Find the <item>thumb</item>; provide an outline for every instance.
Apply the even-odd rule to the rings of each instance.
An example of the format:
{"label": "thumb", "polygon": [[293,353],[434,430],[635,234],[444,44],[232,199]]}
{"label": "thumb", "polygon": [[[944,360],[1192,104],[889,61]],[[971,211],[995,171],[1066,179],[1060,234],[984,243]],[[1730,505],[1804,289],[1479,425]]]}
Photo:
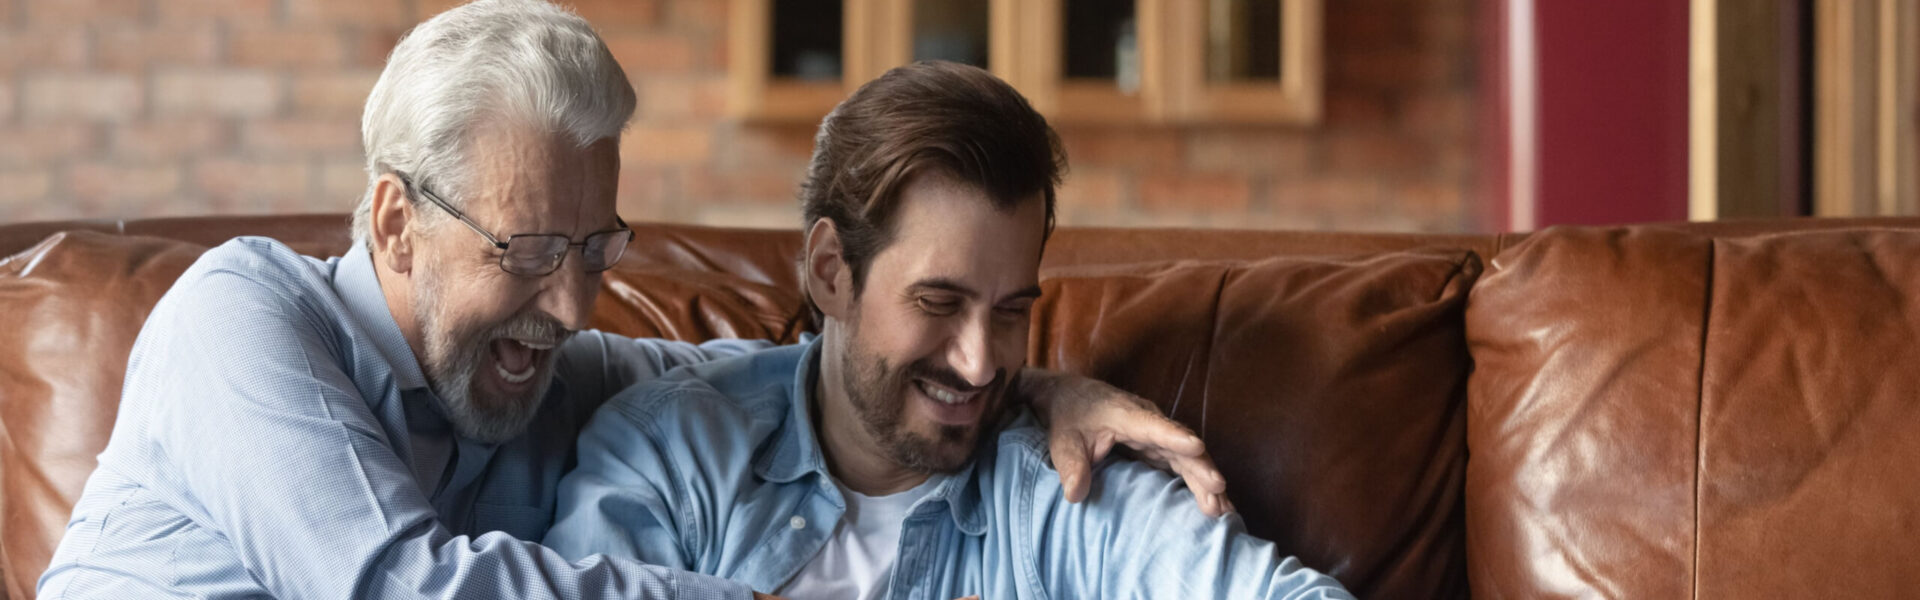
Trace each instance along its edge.
{"label": "thumb", "polygon": [[1065,496],[1068,501],[1076,503],[1084,500],[1090,490],[1090,465],[1087,446],[1078,434],[1056,429],[1049,441],[1051,458],[1060,478]]}

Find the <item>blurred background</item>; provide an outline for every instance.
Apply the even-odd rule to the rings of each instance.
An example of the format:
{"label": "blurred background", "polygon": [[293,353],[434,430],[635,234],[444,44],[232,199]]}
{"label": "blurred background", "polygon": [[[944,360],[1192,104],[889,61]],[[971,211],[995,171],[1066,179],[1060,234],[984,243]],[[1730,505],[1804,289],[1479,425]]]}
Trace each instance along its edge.
{"label": "blurred background", "polygon": [[[1072,161],[1059,210],[1062,225],[1487,232],[1582,224],[1769,217],[1915,214],[1916,5],[1903,0],[727,0],[561,0],[597,26],[636,86],[641,105],[624,144],[620,205],[627,219],[784,228],[798,225],[794,193],[819,118],[852,87],[908,59],[941,58],[980,64],[1015,84],[1057,125]],[[348,211],[366,186],[358,139],[358,114],[389,50],[410,26],[458,3],[440,0],[0,0],[0,221]]]}

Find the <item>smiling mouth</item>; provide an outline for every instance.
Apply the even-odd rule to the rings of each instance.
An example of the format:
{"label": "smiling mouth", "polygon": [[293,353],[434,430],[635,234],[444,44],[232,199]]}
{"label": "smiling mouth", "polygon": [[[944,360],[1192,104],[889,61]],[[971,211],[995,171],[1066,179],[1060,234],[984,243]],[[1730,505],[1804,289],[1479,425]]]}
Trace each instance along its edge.
{"label": "smiling mouth", "polygon": [[510,338],[497,338],[491,344],[496,372],[503,381],[515,385],[522,384],[532,379],[550,350],[556,346],[552,343]]}
{"label": "smiling mouth", "polygon": [[915,384],[923,394],[942,404],[952,406],[964,405],[978,398],[983,390],[976,390],[969,392],[961,392],[923,380],[915,380]]}

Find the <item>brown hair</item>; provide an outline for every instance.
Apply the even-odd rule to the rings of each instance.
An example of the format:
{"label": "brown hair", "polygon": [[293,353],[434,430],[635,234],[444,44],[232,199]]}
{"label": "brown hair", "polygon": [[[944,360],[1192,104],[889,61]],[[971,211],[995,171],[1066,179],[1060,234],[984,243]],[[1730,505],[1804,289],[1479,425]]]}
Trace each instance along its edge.
{"label": "brown hair", "polygon": [[984,192],[998,210],[1010,210],[1037,191],[1044,195],[1045,235],[1049,237],[1054,225],[1055,190],[1066,167],[1066,158],[1057,134],[1017,91],[982,68],[944,61],[921,61],[895,68],[856,90],[825,118],[815,139],[815,149],[799,194],[807,231],[820,219],[830,219],[837,229],[856,295],[862,288],[871,259],[892,242],[891,220],[901,187],[917,173],[937,171]]}

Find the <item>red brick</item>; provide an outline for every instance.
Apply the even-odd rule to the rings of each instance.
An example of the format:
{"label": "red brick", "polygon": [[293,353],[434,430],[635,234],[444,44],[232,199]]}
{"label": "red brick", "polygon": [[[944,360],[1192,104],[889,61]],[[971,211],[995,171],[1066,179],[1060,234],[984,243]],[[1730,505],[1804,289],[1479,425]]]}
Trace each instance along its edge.
{"label": "red brick", "polygon": [[769,125],[728,129],[722,139],[721,146],[715,157],[715,164],[729,170],[741,170],[759,168],[781,169],[805,166],[811,158],[816,127],[811,125]]}
{"label": "red brick", "polygon": [[322,67],[342,64],[346,55],[345,44],[339,31],[331,28],[243,28],[230,32],[229,61],[236,66],[273,68],[296,67]]}
{"label": "red brick", "polygon": [[1194,174],[1175,175],[1147,175],[1142,177],[1139,185],[1140,205],[1147,210],[1163,212],[1204,211],[1218,212],[1246,210],[1250,206],[1251,186],[1245,177],[1227,174],[1214,175]]}
{"label": "red brick", "polygon": [[0,204],[12,205],[32,201],[43,201],[51,197],[52,177],[47,170],[29,170],[27,171],[0,171]]}
{"label": "red brick", "polygon": [[1363,134],[1333,136],[1327,149],[1327,167],[1330,171],[1353,173],[1369,173],[1375,176],[1387,176],[1400,173],[1421,172],[1432,166],[1432,153],[1428,144],[1412,136],[1388,134]]}
{"label": "red brick", "polygon": [[696,205],[704,205],[710,203],[742,203],[792,206],[796,221],[798,213],[797,191],[802,175],[798,170],[789,172],[761,170],[742,172],[717,172],[696,168],[684,172],[682,199]]}
{"label": "red brick", "polygon": [[1117,208],[1125,205],[1128,188],[1128,179],[1119,171],[1108,169],[1075,169],[1064,180],[1056,195],[1056,212],[1064,212],[1068,207],[1103,209]]}
{"label": "red brick", "polygon": [[[201,161],[194,172],[194,179],[201,190],[214,200],[216,209],[249,210],[306,199],[312,187],[313,169],[307,160],[245,159],[220,158]],[[343,203],[333,208],[344,211],[351,203]]]}
{"label": "red brick", "polygon": [[296,75],[292,82],[291,100],[296,114],[315,116],[349,116],[358,117],[363,112],[367,97],[381,74],[377,71],[356,70],[352,71],[329,71],[307,74]]}
{"label": "red brick", "polygon": [[346,154],[359,152],[359,123],[356,119],[338,117],[332,118],[280,119],[248,122],[243,125],[241,135],[242,147],[251,155],[322,153]]}
{"label": "red brick", "polygon": [[34,26],[96,24],[114,21],[135,21],[141,17],[143,0],[26,0],[26,21]]}
{"label": "red brick", "polygon": [[161,115],[261,116],[276,112],[282,103],[283,89],[278,76],[270,72],[254,70],[168,70],[154,76],[154,100],[156,108]]}
{"label": "red brick", "polygon": [[180,194],[183,177],[179,166],[171,163],[129,164],[86,162],[73,165],[68,172],[68,185],[75,198],[83,203],[113,210],[128,201],[172,199]]}
{"label": "red brick", "polygon": [[162,21],[199,23],[214,21],[245,23],[270,21],[274,15],[275,0],[160,0],[153,3],[158,16]]}
{"label": "red brick", "polygon": [[219,54],[219,35],[213,26],[200,25],[158,28],[134,27],[133,26],[104,28],[96,35],[98,64],[110,69],[138,69],[153,65],[188,66],[204,66],[214,64]]}
{"label": "red brick", "polygon": [[167,158],[187,158],[225,149],[229,144],[228,128],[220,121],[209,119],[168,119],[157,121],[122,125],[114,128],[110,134],[112,152],[117,156],[146,159]]}
{"label": "red brick", "polygon": [[413,18],[415,22],[423,22],[448,10],[468,3],[471,0],[416,0]]}
{"label": "red brick", "polygon": [[1397,210],[1404,211],[1417,218],[1445,215],[1465,214],[1468,208],[1463,201],[1468,184],[1463,182],[1457,183],[1436,179],[1434,180],[1418,181],[1402,185],[1393,194],[1392,200]]}
{"label": "red brick", "polygon": [[713,135],[709,128],[702,126],[681,126],[659,127],[642,125],[631,128],[623,138],[621,154],[625,164],[634,165],[663,164],[705,164],[713,158]]}
{"label": "red brick", "polygon": [[1061,133],[1070,164],[1076,166],[1100,166],[1122,168],[1161,168],[1177,164],[1184,159],[1184,141],[1177,131],[1169,129],[1103,129],[1066,130]]}
{"label": "red brick", "polygon": [[604,38],[612,54],[625,70],[631,82],[644,82],[653,74],[677,74],[691,72],[700,62],[702,45],[694,38],[676,33],[626,33],[622,34],[607,34]]}
{"label": "red brick", "polygon": [[637,117],[642,120],[674,121],[688,119],[707,121],[717,120],[724,116],[728,91],[725,77],[716,75],[690,78],[666,76],[638,78],[633,81],[638,97]]}
{"label": "red brick", "polygon": [[682,32],[724,34],[729,27],[728,14],[730,1],[726,0],[675,0],[667,4],[667,27],[672,30]]}
{"label": "red brick", "polygon": [[79,28],[56,28],[51,30],[28,31],[0,31],[0,77],[23,68],[39,69],[83,67],[88,59],[88,47],[85,29]]}
{"label": "red brick", "polygon": [[15,0],[0,0],[0,27],[12,26],[15,20],[14,15]]}
{"label": "red brick", "polygon": [[352,207],[364,193],[368,182],[363,162],[356,160],[336,160],[325,163],[321,168],[320,176],[321,182],[321,193],[325,199],[338,201],[342,207]]}
{"label": "red brick", "polygon": [[789,207],[760,204],[699,204],[694,207],[693,215],[687,220],[695,224],[718,227],[768,229],[793,231],[798,229],[800,217],[798,211]]}
{"label": "red brick", "polygon": [[1325,20],[1325,37],[1329,48],[1336,52],[1347,49],[1364,49],[1376,47],[1385,42],[1389,43],[1404,40],[1413,34],[1415,18],[1408,11],[1377,5],[1372,6],[1346,5],[1337,2],[1328,8]]}
{"label": "red brick", "polygon": [[24,115],[31,119],[78,119],[102,121],[124,121],[135,117],[141,110],[143,100],[139,83],[132,76],[105,74],[61,74],[32,76],[25,81],[23,108]]}
{"label": "red brick", "polygon": [[561,4],[569,7],[592,24],[598,30],[603,32],[650,28],[660,23],[662,11],[659,0],[560,0]]}
{"label": "red brick", "polygon": [[1330,65],[1329,78],[1336,84],[1348,83],[1384,89],[1412,89],[1463,78],[1462,62],[1457,56],[1436,52],[1425,52],[1412,48],[1386,48],[1338,56],[1335,64]]}
{"label": "red brick", "polygon": [[1291,173],[1307,171],[1311,168],[1314,157],[1313,147],[1305,137],[1297,133],[1258,129],[1248,130],[1217,129],[1195,132],[1188,140],[1188,164],[1191,168],[1204,171],[1235,171],[1249,173]]}
{"label": "red brick", "polygon": [[0,165],[25,165],[38,164],[55,159],[90,155],[98,145],[99,136],[94,125],[80,123],[32,123],[0,129]]}
{"label": "red brick", "polygon": [[1377,179],[1363,176],[1290,180],[1274,186],[1269,207],[1274,210],[1307,213],[1325,213],[1358,208],[1362,210],[1378,210],[1383,196],[1383,188]]}
{"label": "red brick", "polygon": [[1407,100],[1404,116],[1405,130],[1414,133],[1465,139],[1473,133],[1473,122],[1478,107],[1470,90],[1443,90],[1415,94]]}
{"label": "red brick", "polygon": [[286,22],[306,24],[336,24],[370,26],[407,26],[412,24],[405,3],[383,0],[286,0]]}
{"label": "red brick", "polygon": [[347,62],[351,66],[371,68],[384,68],[388,57],[408,29],[396,27],[384,27],[358,30],[348,33]]}
{"label": "red brick", "polygon": [[689,204],[678,191],[678,169],[672,167],[624,166],[621,171],[617,204],[619,213],[628,222],[648,221],[659,222],[681,221],[685,219],[684,212]]}
{"label": "red brick", "polygon": [[0,85],[0,123],[10,122],[15,111],[15,95],[14,86],[8,85]]}
{"label": "red brick", "polygon": [[1325,125],[1330,129],[1364,128],[1385,126],[1393,120],[1394,110],[1387,93],[1375,90],[1346,88],[1327,91],[1325,98]]}

